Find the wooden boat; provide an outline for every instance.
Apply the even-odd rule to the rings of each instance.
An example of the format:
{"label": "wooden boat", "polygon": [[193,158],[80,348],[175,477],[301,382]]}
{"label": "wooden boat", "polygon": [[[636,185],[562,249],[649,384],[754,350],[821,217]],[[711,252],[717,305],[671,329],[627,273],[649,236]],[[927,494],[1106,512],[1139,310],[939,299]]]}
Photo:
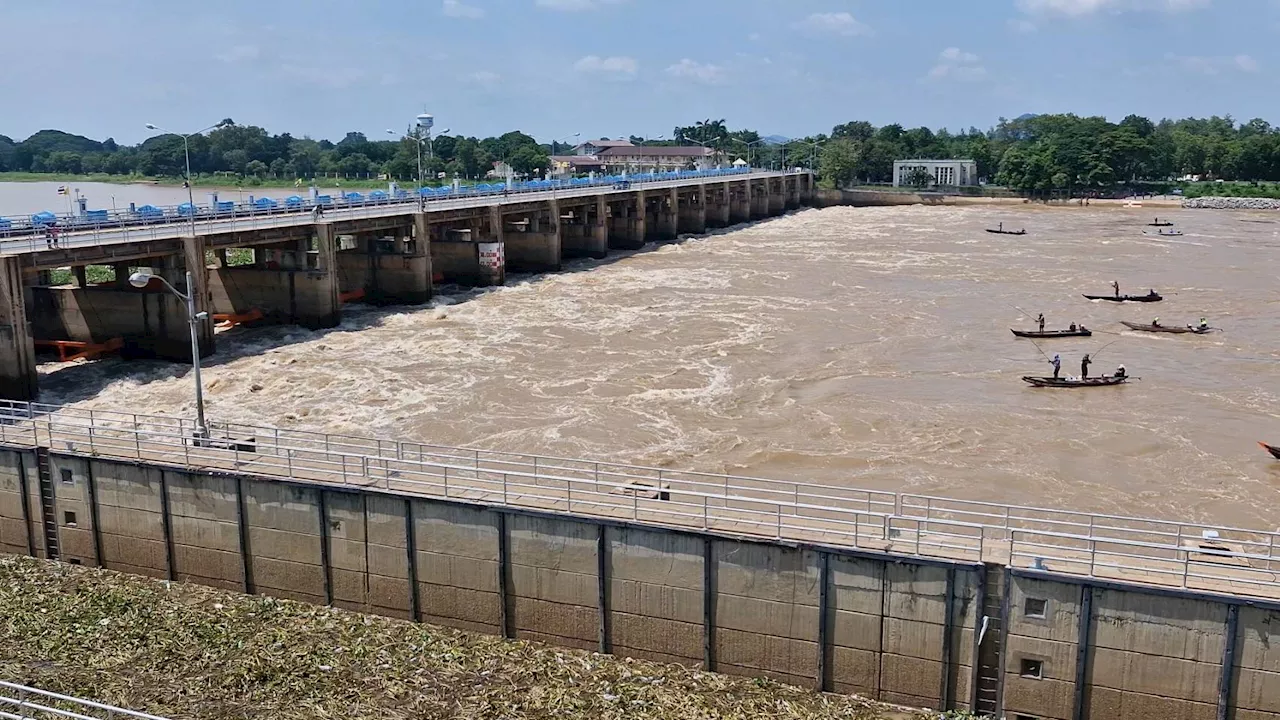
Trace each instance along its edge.
{"label": "wooden boat", "polygon": [[1003,223],[1000,223],[996,229],[986,228],[986,232],[994,234],[1015,235],[1025,235],[1026,232],[1025,228],[1017,230],[1005,230],[1003,227]]}
{"label": "wooden boat", "polygon": [[1121,321],[1122,324],[1135,331],[1178,334],[1205,334],[1211,331],[1211,328],[1201,329],[1190,327],[1168,326],[1136,323],[1128,321]]}
{"label": "wooden boat", "polygon": [[1048,338],[1071,337],[1091,337],[1092,331],[1082,327],[1076,330],[1056,330],[1036,331],[1010,330],[1016,337],[1025,338]]}
{"label": "wooden boat", "polygon": [[1280,446],[1274,446],[1266,443],[1260,442],[1258,444],[1263,448],[1268,451],[1271,455],[1277,459],[1280,459]]}
{"label": "wooden boat", "polygon": [[1112,295],[1097,295],[1083,294],[1084,297],[1091,300],[1099,300],[1117,302],[1158,302],[1163,300],[1162,296],[1157,293],[1156,294],[1138,295],[1122,295],[1118,296]]}
{"label": "wooden boat", "polygon": [[1179,237],[1183,235],[1182,231],[1174,230],[1169,231],[1159,230],[1153,233],[1145,230],[1144,234],[1150,236],[1173,237]]}
{"label": "wooden boat", "polygon": [[1084,378],[1073,378],[1063,377],[1059,378],[1031,376],[1023,376],[1021,379],[1035,387],[1060,388],[1072,388],[1095,387],[1118,385],[1128,382],[1132,378],[1128,377],[1104,376]]}
{"label": "wooden boat", "polygon": [[1153,222],[1148,224],[1148,226],[1153,227],[1172,227],[1175,223],[1168,221],[1160,221],[1156,217]]}

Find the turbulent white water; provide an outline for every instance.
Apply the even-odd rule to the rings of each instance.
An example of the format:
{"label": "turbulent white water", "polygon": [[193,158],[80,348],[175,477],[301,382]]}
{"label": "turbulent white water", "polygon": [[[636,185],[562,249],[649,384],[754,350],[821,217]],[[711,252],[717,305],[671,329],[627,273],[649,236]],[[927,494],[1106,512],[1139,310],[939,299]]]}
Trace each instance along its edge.
{"label": "turbulent white water", "polygon": [[[943,494],[960,497],[1270,527],[1280,524],[1280,469],[1254,443],[1280,440],[1278,229],[1266,214],[1164,210],[1186,235],[1169,239],[1142,234],[1153,211],[1113,208],[904,208],[814,210],[599,262],[583,260],[561,274],[516,278],[509,286],[479,293],[446,292],[429,307],[385,310],[348,306],[342,327],[322,333],[286,327],[223,333],[206,378],[209,417],[282,426]],[[167,363],[107,361],[87,366],[43,366],[43,401],[180,414],[192,412],[188,370]],[[1142,380],[1129,386],[1075,391],[1033,390],[1018,377],[1049,370],[1035,345],[1008,332],[1032,323],[1014,307],[1047,314],[1050,328],[1083,321],[1096,336],[1041,342],[1074,375],[1081,353],[1099,351],[1095,373],[1123,363]],[[1207,318],[1226,332],[1200,337],[1124,333],[1119,319],[1149,322],[1157,314],[1167,325]],[[1080,292],[1106,293],[1113,278],[1127,291],[1161,290],[1168,298],[1155,306],[1088,302]],[[999,222],[1030,230],[1026,237],[990,236],[981,229]]]}

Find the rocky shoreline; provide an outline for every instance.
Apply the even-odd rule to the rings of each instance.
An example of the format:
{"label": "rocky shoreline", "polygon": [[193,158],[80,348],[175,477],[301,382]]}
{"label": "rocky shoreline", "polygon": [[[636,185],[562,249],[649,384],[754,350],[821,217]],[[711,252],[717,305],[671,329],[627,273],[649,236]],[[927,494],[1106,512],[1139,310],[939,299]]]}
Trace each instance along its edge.
{"label": "rocky shoreline", "polygon": [[1280,210],[1280,199],[1266,198],[1224,197],[1210,197],[1189,198],[1183,200],[1181,207],[1191,209],[1242,210]]}

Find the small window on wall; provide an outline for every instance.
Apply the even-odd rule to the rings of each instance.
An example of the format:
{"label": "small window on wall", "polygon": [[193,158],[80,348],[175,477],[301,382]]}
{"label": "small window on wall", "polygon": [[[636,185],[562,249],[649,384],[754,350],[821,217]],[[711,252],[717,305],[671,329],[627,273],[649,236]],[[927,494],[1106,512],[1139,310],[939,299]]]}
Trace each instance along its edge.
{"label": "small window on wall", "polygon": [[1043,661],[1038,659],[1022,658],[1020,677],[1034,679],[1043,679]]}
{"label": "small window on wall", "polygon": [[76,516],[75,512],[69,511],[64,511],[64,524],[71,527],[76,527]]}
{"label": "small window on wall", "polygon": [[1047,599],[1027,597],[1024,603],[1024,613],[1027,617],[1044,619],[1047,615]]}
{"label": "small window on wall", "polygon": [[71,485],[75,483],[74,482],[73,474],[71,469],[61,469],[60,471],[61,483]]}

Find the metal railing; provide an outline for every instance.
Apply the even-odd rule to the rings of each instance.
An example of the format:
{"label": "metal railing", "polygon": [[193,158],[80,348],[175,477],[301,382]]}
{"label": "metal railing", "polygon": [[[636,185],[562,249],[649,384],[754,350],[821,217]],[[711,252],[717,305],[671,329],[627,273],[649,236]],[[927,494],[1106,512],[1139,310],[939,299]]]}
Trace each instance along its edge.
{"label": "metal railing", "polygon": [[167,720],[160,717],[13,683],[0,680],[0,718],[7,720],[50,720],[59,719],[82,720]]}
{"label": "metal railing", "polygon": [[197,439],[192,420],[0,400],[0,444],[234,472],[303,482],[388,490],[394,492],[734,534],[973,562],[984,561],[1099,578],[1264,597],[1280,597],[1277,532],[991,503],[818,484],[330,434],[232,423],[211,423],[208,436]]}
{"label": "metal railing", "polygon": [[283,200],[264,199],[248,202],[207,205],[146,206],[123,210],[93,210],[84,215],[41,213],[24,218],[0,218],[0,255],[48,250],[54,239],[47,232],[50,226],[56,227],[58,248],[67,248],[173,238],[190,234],[193,219],[197,234],[231,233],[313,223],[312,212],[319,206],[328,221],[404,214],[407,208],[419,204],[432,211],[492,204],[493,198],[502,198],[504,202],[525,202],[535,199],[597,194],[601,189],[622,191],[622,182],[630,189],[665,188],[697,181],[783,177],[786,173],[733,168],[729,169],[609,176],[587,179],[532,181],[511,184],[477,185],[395,192],[349,193],[340,196],[290,197]]}

